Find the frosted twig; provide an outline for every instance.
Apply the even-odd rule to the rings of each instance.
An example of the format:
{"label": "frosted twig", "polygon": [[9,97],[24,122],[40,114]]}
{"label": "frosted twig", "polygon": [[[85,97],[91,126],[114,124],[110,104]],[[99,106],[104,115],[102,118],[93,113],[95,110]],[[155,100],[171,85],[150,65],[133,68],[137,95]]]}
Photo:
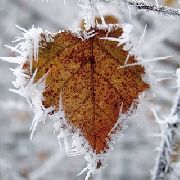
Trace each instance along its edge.
{"label": "frosted twig", "polygon": [[[152,179],[155,180],[164,180],[165,177],[167,173],[169,173],[173,171],[173,168],[171,164],[171,156],[173,153],[175,143],[176,131],[180,123],[180,90],[179,81],[178,84],[179,89],[177,94],[177,98],[175,104],[172,109],[171,112],[171,114],[163,121],[160,120],[160,119],[155,112],[154,114],[156,119],[159,125],[160,125],[162,137],[161,144],[159,149],[159,153],[157,158],[157,162],[156,162],[154,174]],[[178,76],[178,82],[179,80],[180,76],[179,78]]]}
{"label": "frosted twig", "polygon": [[139,1],[135,0],[106,0],[108,1],[116,3],[120,5],[126,6],[131,8],[135,8],[135,9],[143,11],[147,11],[156,13],[168,16],[171,16],[180,17],[180,11],[179,9],[171,8],[166,6],[158,5],[154,5],[146,2],[142,0],[137,0]]}

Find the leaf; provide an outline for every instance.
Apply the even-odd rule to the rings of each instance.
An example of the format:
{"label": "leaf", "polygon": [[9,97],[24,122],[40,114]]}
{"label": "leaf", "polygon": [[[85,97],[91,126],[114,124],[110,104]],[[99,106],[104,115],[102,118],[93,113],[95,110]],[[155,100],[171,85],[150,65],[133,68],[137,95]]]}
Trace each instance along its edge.
{"label": "leaf", "polygon": [[[54,38],[54,42],[50,42],[42,41],[39,53],[38,61],[33,60],[32,68],[32,72],[37,71],[34,81],[35,83],[46,74],[45,87],[43,94],[44,99],[43,104],[45,108],[54,107],[53,113],[59,110],[60,97],[62,97],[63,106],[68,123],[75,128],[78,128],[96,154],[104,153],[108,148],[108,143],[110,139],[109,134],[114,133],[117,129],[112,130],[117,122],[120,114],[127,113],[135,100],[138,99],[139,94],[146,90],[150,86],[143,81],[141,76],[144,74],[144,68],[139,65],[124,68],[120,68],[124,63],[128,55],[128,51],[123,50],[123,45],[119,46],[116,45],[119,43],[100,38],[109,37],[118,38],[122,35],[123,31],[119,26],[115,25],[107,28],[100,30],[97,26],[94,30],[93,36],[86,39],[80,38],[79,34],[89,34],[82,30],[78,34],[68,31],[57,33]],[[134,56],[130,56],[128,62],[129,63],[136,63],[137,61]],[[29,75],[30,73],[28,66],[25,63],[24,68]],[[119,127],[121,130],[121,123]]]}

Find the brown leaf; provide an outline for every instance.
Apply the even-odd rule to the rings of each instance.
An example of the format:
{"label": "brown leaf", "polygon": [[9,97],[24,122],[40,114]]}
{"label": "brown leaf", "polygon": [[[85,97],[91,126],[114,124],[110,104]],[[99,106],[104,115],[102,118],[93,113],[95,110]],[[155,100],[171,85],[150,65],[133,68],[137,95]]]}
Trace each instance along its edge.
{"label": "brown leaf", "polygon": [[[123,68],[118,68],[125,63],[128,52],[123,50],[123,46],[117,46],[117,42],[101,39],[101,37],[113,37],[118,38],[123,32],[121,28],[114,26],[109,33],[108,29],[100,30],[97,28],[94,29],[96,34],[95,36],[85,40],[80,39],[76,35],[69,31],[63,32],[56,34],[54,41],[50,43],[42,42],[44,47],[40,48],[38,62],[33,61],[33,72],[37,68],[37,73],[34,81],[36,82],[48,72],[48,73],[45,83],[46,87],[43,94],[44,98],[43,105],[47,108],[53,106],[57,112],[58,111],[60,98],[60,93],[62,97],[62,101],[67,121],[74,127],[80,129],[84,137],[95,152],[98,154],[108,149],[108,135],[117,122],[122,104],[123,104],[122,113],[127,113],[133,102],[137,99],[139,94],[144,91],[150,86],[142,80],[141,75],[144,74],[144,68],[139,65]],[[130,56],[128,63],[135,63],[137,62],[134,56]]]}

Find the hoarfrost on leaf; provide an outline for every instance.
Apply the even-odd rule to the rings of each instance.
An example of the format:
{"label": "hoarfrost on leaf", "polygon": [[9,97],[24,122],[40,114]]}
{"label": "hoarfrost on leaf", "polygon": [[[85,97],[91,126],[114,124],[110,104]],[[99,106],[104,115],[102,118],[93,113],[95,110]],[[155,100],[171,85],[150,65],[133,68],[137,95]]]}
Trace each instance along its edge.
{"label": "hoarfrost on leaf", "polygon": [[[77,29],[75,30],[61,31],[55,34],[51,34],[50,32],[44,31],[40,28],[36,28],[32,27],[29,31],[20,28],[23,32],[23,37],[15,40],[20,43],[14,48],[9,48],[21,54],[19,57],[23,59],[18,68],[12,70],[16,77],[16,81],[12,83],[19,90],[13,90],[28,99],[27,100],[33,109],[35,113],[31,128],[31,139],[39,124],[45,122],[47,118],[54,121],[54,132],[56,133],[60,146],[62,142],[68,155],[71,156],[83,154],[87,162],[87,166],[84,170],[88,171],[86,179],[100,170],[105,167],[105,161],[109,153],[113,148],[113,144],[115,141],[115,132],[121,130],[125,129],[124,124],[125,119],[131,116],[134,108],[132,104],[136,104],[135,100],[140,96],[143,91],[147,89],[150,86],[142,80],[140,75],[144,73],[144,70],[142,66],[137,65],[138,70],[134,74],[135,69],[126,73],[132,74],[132,79],[138,79],[137,92],[132,94],[133,98],[131,104],[129,102],[123,101],[121,105],[117,104],[113,107],[116,112],[117,119],[111,123],[107,130],[107,136],[103,136],[104,144],[97,146],[92,145],[92,140],[84,136],[82,129],[79,128],[70,123],[70,119],[65,112],[67,109],[62,102],[64,95],[61,91],[57,91],[58,100],[46,105],[43,103],[51,97],[43,95],[47,89],[47,79],[52,76],[52,72],[57,72],[49,68],[55,68],[55,66],[46,67],[45,71],[41,72],[42,69],[38,66],[36,68],[36,64],[44,63],[44,61],[49,62],[42,56],[51,48],[46,48],[53,45],[53,54],[54,52],[54,45],[60,47],[61,43],[63,48],[67,46],[66,42],[70,44],[74,41],[78,42],[75,46],[78,44],[78,49],[75,49],[78,55],[86,50],[88,54],[88,57],[91,57],[93,52],[92,49],[89,54],[89,47],[92,47],[92,39],[95,41],[104,43],[104,46],[115,47],[121,52],[122,50],[122,56],[117,55],[118,58],[126,59],[126,55],[131,52],[131,44],[129,38],[129,34],[132,29],[131,25],[124,24],[121,26],[116,24],[112,24],[107,26],[105,22],[101,25],[97,24],[93,31],[85,31]],[[119,43],[113,43],[107,39],[100,38],[109,35],[120,36],[121,46],[117,46]],[[124,70],[119,69],[112,59],[111,66],[117,69],[116,75],[119,77]],[[97,50],[95,60],[102,58],[100,53],[103,53],[96,44]],[[81,57],[78,62],[73,66],[81,69],[78,72],[82,69],[82,60]],[[112,87],[109,96],[113,94],[117,96],[113,101],[117,101],[119,97],[115,92]],[[137,62],[137,57],[133,56],[131,57],[131,62]],[[90,63],[89,58],[87,60],[88,68],[94,64]],[[84,127],[89,129],[89,124],[84,123]],[[79,53],[80,45],[83,47]],[[59,60],[56,69],[59,68]],[[67,62],[63,62],[67,67]],[[87,73],[92,72],[87,69]],[[137,78],[136,73],[140,73]],[[139,88],[138,84],[141,84],[141,88]],[[101,126],[106,126],[104,122]],[[68,42],[67,39],[73,40]],[[89,80],[87,84],[93,80]],[[67,52],[68,56],[71,53]],[[46,62],[44,67],[48,64]],[[79,67],[79,61],[81,66]],[[121,62],[122,65],[125,62]],[[131,91],[127,92],[131,94]],[[103,118],[100,115],[99,118]],[[104,72],[103,68],[102,72]]]}

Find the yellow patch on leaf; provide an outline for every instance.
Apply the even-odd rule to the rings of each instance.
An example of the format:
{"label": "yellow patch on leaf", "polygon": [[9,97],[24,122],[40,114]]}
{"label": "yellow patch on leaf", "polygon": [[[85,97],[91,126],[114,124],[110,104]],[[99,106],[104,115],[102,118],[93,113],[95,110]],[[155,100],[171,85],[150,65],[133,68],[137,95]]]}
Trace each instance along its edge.
{"label": "yellow patch on leaf", "polygon": [[[43,104],[45,108],[54,107],[57,112],[59,109],[59,105],[60,97],[61,95],[66,118],[70,125],[79,129],[96,154],[103,152],[108,148],[108,144],[109,134],[117,122],[122,105],[122,113],[127,113],[133,102],[138,98],[139,94],[147,89],[149,85],[143,81],[141,75],[144,75],[144,68],[139,65],[123,68],[118,68],[124,64],[124,63],[129,52],[123,50],[123,46],[117,46],[117,42],[101,39],[103,37],[112,37],[117,38],[122,35],[123,30],[115,25],[114,27],[109,33],[108,29],[102,30],[95,28],[95,35],[88,39],[83,40],[71,32],[69,31],[58,33],[54,38],[54,42],[47,43],[45,42],[40,42],[44,47],[40,47],[38,61],[33,61],[33,73],[37,68],[37,73],[34,82],[36,82],[47,73],[47,76],[45,82],[45,90],[43,94],[44,98]],[[135,63],[137,62],[134,56],[130,56],[128,62],[129,63]],[[29,70],[24,65],[24,69]]]}

